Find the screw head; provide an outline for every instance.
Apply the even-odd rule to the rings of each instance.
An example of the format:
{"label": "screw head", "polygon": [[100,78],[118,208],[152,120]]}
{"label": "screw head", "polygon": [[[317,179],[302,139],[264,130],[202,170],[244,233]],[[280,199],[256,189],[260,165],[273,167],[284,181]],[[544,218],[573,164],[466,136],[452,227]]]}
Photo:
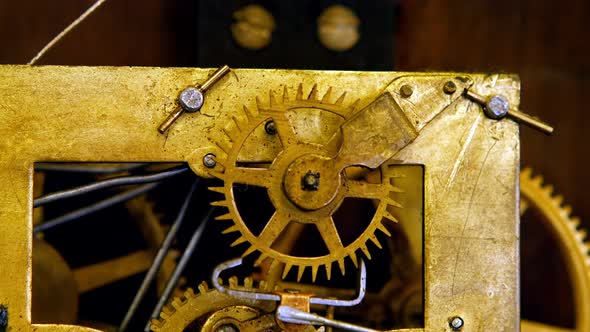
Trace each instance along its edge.
{"label": "screw head", "polygon": [[506,97],[499,95],[494,95],[487,100],[486,106],[484,110],[487,116],[493,119],[500,119],[504,117],[508,112],[510,108],[510,104]]}
{"label": "screw head", "polygon": [[231,324],[225,324],[220,326],[214,331],[219,332],[239,332],[240,330],[235,325]]}
{"label": "screw head", "polygon": [[461,317],[457,316],[456,316],[449,319],[449,324],[450,328],[454,331],[458,331],[461,330],[464,325],[464,321]]}
{"label": "screw head", "polygon": [[410,97],[413,93],[413,89],[410,85],[404,84],[406,85],[401,86],[400,91],[400,93],[402,97],[406,98]]}
{"label": "screw head", "polygon": [[457,89],[457,88],[454,82],[452,81],[448,81],[444,84],[443,89],[444,93],[449,95],[455,93]]}
{"label": "screw head", "polygon": [[320,181],[320,175],[319,173],[315,173],[311,171],[308,171],[302,178],[302,189],[308,191],[317,191],[319,187]]}
{"label": "screw head", "polygon": [[274,121],[270,120],[265,123],[265,129],[266,133],[270,135],[274,135],[277,133],[277,129],[276,124]]}
{"label": "screw head", "polygon": [[199,110],[202,106],[204,102],[204,97],[202,91],[201,91],[195,87],[188,87],[181,92],[178,98],[178,101],[182,108],[187,112],[195,112]]}
{"label": "screw head", "polygon": [[208,168],[213,168],[216,166],[215,155],[211,154],[206,154],[203,158],[203,165]]}

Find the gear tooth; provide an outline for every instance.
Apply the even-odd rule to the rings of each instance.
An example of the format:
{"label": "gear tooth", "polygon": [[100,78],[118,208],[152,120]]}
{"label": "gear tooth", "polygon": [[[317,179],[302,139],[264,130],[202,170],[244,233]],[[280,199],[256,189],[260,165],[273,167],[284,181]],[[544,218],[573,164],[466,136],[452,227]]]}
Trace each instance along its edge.
{"label": "gear tooth", "polygon": [[563,205],[562,211],[565,216],[568,217],[571,215],[572,211],[572,207],[569,205],[565,205],[564,207]]}
{"label": "gear tooth", "polygon": [[[230,213],[226,213],[215,217],[214,220],[232,220],[232,216]],[[233,227],[231,227],[227,229],[222,232],[224,234],[226,234],[230,232],[237,231],[237,226],[231,226]],[[231,228],[234,227],[235,227],[235,230],[228,231]]]}
{"label": "gear tooth", "polygon": [[382,249],[382,245],[381,244],[376,236],[376,235],[373,234],[373,235],[368,238],[380,249]]}
{"label": "gear tooth", "polygon": [[283,103],[287,102],[289,99],[288,94],[288,90],[286,84],[283,89]]}
{"label": "gear tooth", "polygon": [[240,120],[234,115],[231,116],[231,121],[235,127],[238,131],[242,131],[242,125]]}
{"label": "gear tooth", "polygon": [[150,328],[152,332],[157,332],[161,331],[162,326],[164,325],[164,321],[162,321],[156,318],[152,318],[150,321]]}
{"label": "gear tooth", "polygon": [[272,90],[269,90],[269,96],[270,104],[271,108],[277,105],[277,103],[276,99]]}
{"label": "gear tooth", "polygon": [[313,101],[317,100],[317,93],[318,95],[317,88],[317,84],[318,83],[314,84],[307,99],[309,100],[313,100]]}
{"label": "gear tooth", "polygon": [[586,239],[587,235],[587,231],[585,229],[581,229],[577,231],[576,236],[580,242],[582,242]]}
{"label": "gear tooth", "polygon": [[378,223],[377,226],[378,229],[387,236],[390,237],[391,237],[391,234],[383,223]]}
{"label": "gear tooth", "polygon": [[203,281],[203,282],[198,285],[198,289],[199,293],[203,294],[203,293],[207,292],[209,288],[208,289],[208,285],[207,283]]}
{"label": "gear tooth", "polygon": [[331,278],[331,272],[332,262],[329,262],[324,265],[326,272],[327,280],[330,280]]}
{"label": "gear tooth", "polygon": [[392,214],[387,211],[387,209],[385,209],[383,215],[386,218],[394,222],[394,223],[398,223],[399,222]]}
{"label": "gear tooth", "polygon": [[212,207],[213,206],[226,207],[229,207],[229,202],[226,200],[219,200],[221,201],[217,201],[211,202]]}
{"label": "gear tooth", "polygon": [[352,103],[349,107],[351,111],[351,113],[354,113],[358,106],[360,102],[360,99],[357,99],[356,101]]}
{"label": "gear tooth", "polygon": [[299,267],[298,265],[297,282],[300,282],[301,279],[305,270],[306,266],[302,265],[300,265]]}
{"label": "gear tooth", "polygon": [[312,272],[312,282],[315,282],[317,277],[319,266],[317,265],[313,265],[311,266]]}
{"label": "gear tooth", "polygon": [[338,98],[335,103],[335,104],[339,105],[343,104],[344,100],[346,96],[347,92],[343,92]]}
{"label": "gear tooth", "polygon": [[368,248],[365,243],[364,245],[363,243],[360,248],[365,255],[370,261],[372,258]]}
{"label": "gear tooth", "polygon": [[329,103],[331,98],[332,88],[333,87],[329,87],[327,91],[322,98],[321,103]]}
{"label": "gear tooth", "polygon": [[553,195],[554,189],[553,185],[550,185],[550,184],[543,187],[543,191],[548,195],[550,196]]}
{"label": "gear tooth", "polygon": [[231,150],[231,146],[224,141],[216,141],[214,144],[226,155],[228,155]]}
{"label": "gear tooth", "polygon": [[238,237],[230,246],[233,247],[243,243],[247,241],[243,236]]}
{"label": "gear tooth", "polygon": [[531,178],[532,174],[532,168],[528,167],[527,167],[522,170],[521,171],[521,178],[525,177],[526,178]]}
{"label": "gear tooth", "polygon": [[208,190],[222,194],[226,194],[225,193],[224,187],[208,187]]}
{"label": "gear tooth", "polygon": [[543,177],[540,175],[538,175],[533,177],[532,176],[531,181],[532,183],[539,187],[541,187],[543,183]]}
{"label": "gear tooth", "polygon": [[572,217],[570,220],[570,224],[574,230],[578,230],[577,229],[580,225],[581,221],[578,217]]}
{"label": "gear tooth", "polygon": [[267,258],[269,257],[263,253],[261,253],[259,257],[258,257],[254,263],[254,266],[260,266],[261,263]]}
{"label": "gear tooth", "polygon": [[253,286],[253,278],[249,277],[245,277],[247,278],[244,278],[244,287],[247,288],[252,288]]}
{"label": "gear tooth", "polygon": [[253,245],[249,245],[251,246],[245,251],[244,252],[242,255],[242,257],[245,257],[256,251],[256,249]]}
{"label": "gear tooth", "polygon": [[171,303],[172,307],[176,310],[179,310],[182,306],[184,304],[181,300],[180,298],[174,298]]}
{"label": "gear tooth", "polygon": [[168,319],[170,316],[174,314],[175,310],[171,307],[167,305],[163,307],[161,313],[160,312],[160,317],[164,319]]}
{"label": "gear tooth", "polygon": [[239,287],[238,280],[239,280],[237,276],[232,276],[228,279],[229,285],[229,286],[231,289],[235,289]]}
{"label": "gear tooth", "polygon": [[[183,295],[186,299],[190,299],[195,297],[196,295],[193,289],[191,288],[187,288]],[[204,293],[206,290],[207,292],[208,287],[206,282],[203,281],[198,287],[199,287],[198,290],[200,293],[202,288]]]}
{"label": "gear tooth", "polygon": [[344,276],[345,274],[345,265],[344,258],[342,258],[338,260],[338,265],[341,272],[341,275]]}
{"label": "gear tooth", "polygon": [[224,285],[224,280],[220,277],[218,277],[217,280],[219,285]]}
{"label": "gear tooth", "polygon": [[285,263],[285,267],[284,267],[282,275],[282,279],[285,279],[287,276],[292,267],[292,264],[288,263]]}
{"label": "gear tooth", "polygon": [[259,289],[263,290],[267,290],[268,286],[268,284],[266,280],[260,280],[259,283]]}
{"label": "gear tooth", "polygon": [[258,111],[261,111],[259,110],[263,109],[263,105],[259,97],[257,95],[256,98],[255,98]]}
{"label": "gear tooth", "polygon": [[400,188],[393,185],[389,185],[388,188],[390,192],[402,193],[406,192],[404,190]]}
{"label": "gear tooth", "polygon": [[356,268],[358,268],[358,260],[357,256],[355,252],[354,252],[349,255],[349,256],[351,259]]}
{"label": "gear tooth", "polygon": [[394,200],[389,197],[385,200],[388,205],[400,208],[403,208],[403,206],[398,202]]}
{"label": "gear tooth", "polygon": [[[237,225],[233,225],[222,231],[222,234],[228,234],[234,232],[238,232],[239,230],[238,226]],[[217,219],[216,217],[216,220],[227,220],[225,219]]]}
{"label": "gear tooth", "polygon": [[301,82],[298,86],[296,97],[296,100],[302,100],[303,96],[303,87]]}
{"label": "gear tooth", "polygon": [[233,142],[236,140],[237,134],[233,131],[227,128],[222,128],[222,132],[226,135],[229,140]]}
{"label": "gear tooth", "polygon": [[563,197],[562,195],[558,195],[553,198],[553,199],[555,203],[557,206],[561,206],[563,203],[564,198]]}

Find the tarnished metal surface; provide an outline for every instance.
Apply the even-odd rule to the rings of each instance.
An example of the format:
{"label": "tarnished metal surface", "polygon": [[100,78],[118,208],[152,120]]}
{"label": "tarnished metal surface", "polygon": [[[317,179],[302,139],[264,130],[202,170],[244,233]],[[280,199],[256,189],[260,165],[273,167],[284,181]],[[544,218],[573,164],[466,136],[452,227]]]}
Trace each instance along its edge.
{"label": "tarnished metal surface", "polygon": [[[233,117],[241,117],[244,106],[255,110],[258,96],[266,106],[273,101],[268,91],[295,94],[300,83],[307,88],[316,84],[326,90],[330,87],[336,95],[348,91],[347,100],[359,100],[357,109],[362,109],[388,91],[418,133],[415,139],[392,157],[391,163],[424,165],[424,215],[425,331],[447,331],[449,317],[461,316],[465,323],[464,331],[517,331],[519,318],[518,216],[517,203],[519,152],[518,125],[507,119],[498,121],[487,118],[479,106],[461,96],[463,89],[474,86],[481,95],[502,94],[514,109],[519,107],[519,80],[513,76],[445,73],[410,74],[405,73],[263,70],[234,70],[210,90],[200,112],[182,116],[165,135],[158,134],[157,127],[175,108],[177,95],[185,87],[205,80],[213,71],[208,69],[118,68],[2,66],[0,70],[0,128],[4,136],[0,144],[0,211],[4,228],[0,244],[0,304],[8,306],[11,331],[91,331],[87,328],[30,324],[32,220],[32,171],[34,161],[107,161],[112,162],[187,161],[198,175],[207,177],[223,168],[219,163],[212,169],[205,168],[202,161],[206,153],[223,156],[223,131]],[[239,156],[247,160],[267,160],[276,146],[269,139],[268,143]],[[442,88],[450,81],[458,88],[452,93]],[[403,85],[411,86],[412,94],[402,94],[400,90]]]}

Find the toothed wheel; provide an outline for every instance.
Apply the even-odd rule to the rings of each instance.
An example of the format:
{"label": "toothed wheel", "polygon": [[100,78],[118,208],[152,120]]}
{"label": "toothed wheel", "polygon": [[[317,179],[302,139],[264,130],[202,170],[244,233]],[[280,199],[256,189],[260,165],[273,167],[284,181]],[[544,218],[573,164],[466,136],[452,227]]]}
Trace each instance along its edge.
{"label": "toothed wheel", "polygon": [[[298,270],[298,280],[309,266],[315,281],[320,265],[325,268],[327,278],[330,279],[332,262],[338,262],[341,273],[345,274],[345,258],[349,257],[357,267],[357,253],[359,249],[370,259],[368,240],[382,248],[375,234],[378,229],[388,236],[390,235],[383,223],[385,218],[396,221],[387,211],[387,206],[402,207],[392,197],[392,192],[401,192],[394,184],[387,166],[382,166],[376,183],[371,183],[364,179],[353,179],[348,168],[343,168],[331,159],[338,153],[342,139],[340,127],[356,110],[356,102],[349,106],[344,106],[344,93],[333,103],[330,87],[320,101],[316,85],[307,98],[303,97],[303,90],[300,84],[295,97],[291,100],[285,87],[281,102],[270,92],[269,105],[264,105],[257,97],[257,107],[254,111],[245,107],[242,117],[234,117],[226,130],[227,140],[217,143],[225,155],[216,157],[223,170],[211,174],[224,181],[223,187],[209,188],[224,195],[225,199],[212,204],[227,208],[229,212],[216,218],[218,220],[231,220],[234,224],[223,233],[239,232],[240,236],[231,246],[249,243],[243,257],[255,252],[261,252],[256,264],[268,259],[275,263],[285,263],[283,279],[294,265]],[[374,200],[378,202],[375,212],[364,231],[349,243],[343,243],[333,216],[346,198]],[[236,202],[235,185],[247,185],[265,188],[275,211],[257,234],[244,219]],[[285,230],[293,228],[297,224],[315,225],[329,253],[313,256],[296,256],[291,253],[278,250],[273,245]],[[276,152],[266,163],[256,160],[243,160],[241,151],[278,146]]]}
{"label": "toothed wheel", "polygon": [[[158,319],[153,319],[150,328],[152,332],[214,331],[218,329],[215,328],[216,323],[227,322],[238,325],[246,320],[258,319],[264,315],[274,317],[272,313],[276,307],[275,303],[267,301],[256,301],[229,296],[209,288],[205,281],[199,285],[196,294],[190,287],[183,296],[174,298],[169,305],[164,307]],[[250,291],[264,289],[266,287],[262,282],[256,289],[251,278],[245,278],[243,285],[238,285],[238,278],[233,277],[229,279],[229,288]],[[270,320],[271,325],[275,320]]]}
{"label": "toothed wheel", "polygon": [[[571,216],[571,207],[563,205],[563,197],[554,195],[552,186],[543,184],[543,179],[539,176],[533,177],[531,169],[526,169],[521,172],[520,179],[521,207],[521,215],[528,206],[540,211],[551,232],[556,238],[561,251],[562,251],[571,281],[576,312],[575,331],[590,331],[590,243],[584,242],[587,234],[585,230],[579,228],[581,220]],[[523,332],[560,331],[570,331],[570,330],[522,320],[521,326]]]}

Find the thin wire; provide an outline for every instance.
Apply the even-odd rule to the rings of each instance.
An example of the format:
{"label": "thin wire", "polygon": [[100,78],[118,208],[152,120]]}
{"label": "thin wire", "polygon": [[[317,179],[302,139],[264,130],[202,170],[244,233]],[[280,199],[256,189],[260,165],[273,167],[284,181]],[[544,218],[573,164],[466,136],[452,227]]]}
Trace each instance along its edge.
{"label": "thin wire", "polygon": [[105,0],[98,0],[68,26],[63,30],[55,37],[28,62],[28,65],[33,65],[39,60],[53,47],[70,32],[79,25],[90,15],[103,4],[107,1]]}
{"label": "thin wire", "polygon": [[124,176],[105,180],[96,182],[86,185],[41,196],[34,199],[34,207],[39,207],[46,204],[59,200],[86,194],[98,190],[118,186],[140,184],[154,182],[166,179],[183,173],[189,170],[188,166],[183,165],[160,172],[146,175]]}
{"label": "thin wire", "polygon": [[113,165],[114,164],[109,164],[105,165],[101,163],[96,164],[94,163],[55,163],[53,162],[49,163],[41,162],[39,163],[34,163],[35,171],[48,172],[64,172],[79,173],[102,174],[109,174],[126,172],[138,169],[148,165],[148,163],[125,163]]}
{"label": "thin wire", "polygon": [[211,216],[215,210],[215,207],[211,207],[193,234],[191,239],[172,275],[168,281],[164,290],[146,325],[144,329],[145,332],[150,332],[151,319],[158,317],[162,309],[167,302],[170,296],[173,292],[182,273],[193,253]]}
{"label": "thin wire", "polygon": [[73,211],[43,223],[34,227],[34,234],[48,230],[55,227],[80,218],[106,208],[110,207],[114,205],[131,199],[147,192],[157,187],[161,183],[157,182],[158,183],[150,183],[131,190],[126,191],[103,200],[97,202],[90,205]]}
{"label": "thin wire", "polygon": [[186,212],[191,201],[195,190],[199,181],[198,177],[190,189],[177,216],[159,249],[150,267],[125,316],[118,330],[121,332],[126,330],[130,321],[137,310],[141,302],[145,296],[150,285],[153,281],[163,262],[182,223],[185,218]]}

